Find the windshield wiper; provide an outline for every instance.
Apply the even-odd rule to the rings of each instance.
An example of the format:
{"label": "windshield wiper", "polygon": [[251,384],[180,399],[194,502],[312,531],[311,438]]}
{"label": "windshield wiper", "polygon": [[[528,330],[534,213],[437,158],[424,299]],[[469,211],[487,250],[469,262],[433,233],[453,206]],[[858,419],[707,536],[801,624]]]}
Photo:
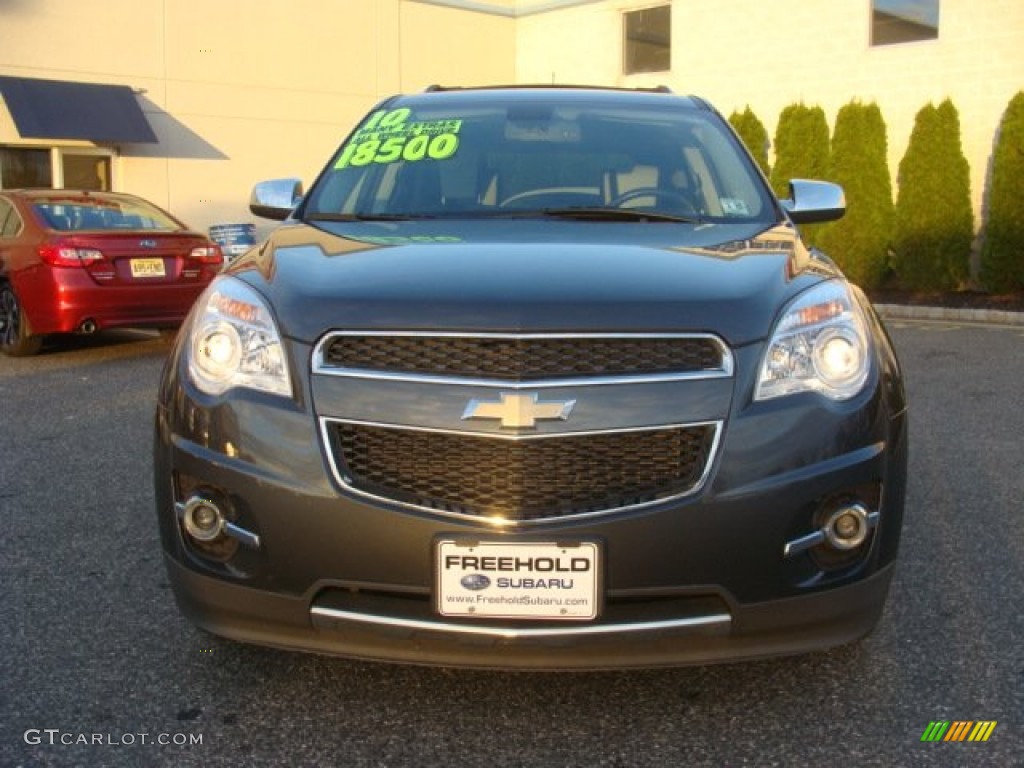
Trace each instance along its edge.
{"label": "windshield wiper", "polygon": [[542,217],[565,218],[604,221],[620,221],[635,222],[640,221],[701,224],[701,218],[674,215],[637,209],[575,206],[569,207],[530,209],[499,209],[480,211],[453,212],[451,217],[482,218],[531,218]]}
{"label": "windshield wiper", "polygon": [[437,218],[430,215],[408,214],[335,213],[325,212],[319,212],[306,215],[303,220],[310,221],[351,222],[374,221],[399,221]]}
{"label": "windshield wiper", "polygon": [[678,223],[700,223],[700,216],[682,216],[638,209],[622,208],[588,207],[575,207],[549,208],[541,209],[539,212],[547,216],[606,220],[671,222]]}

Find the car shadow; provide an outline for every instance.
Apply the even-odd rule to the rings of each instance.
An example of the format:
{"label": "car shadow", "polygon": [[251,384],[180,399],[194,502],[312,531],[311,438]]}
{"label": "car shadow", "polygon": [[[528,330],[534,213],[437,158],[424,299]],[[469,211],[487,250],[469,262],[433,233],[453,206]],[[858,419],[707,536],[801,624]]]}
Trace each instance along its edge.
{"label": "car shadow", "polygon": [[40,356],[56,355],[103,348],[112,348],[129,345],[150,344],[157,343],[169,348],[157,331],[138,329],[116,329],[89,334],[64,334],[47,337],[39,353]]}

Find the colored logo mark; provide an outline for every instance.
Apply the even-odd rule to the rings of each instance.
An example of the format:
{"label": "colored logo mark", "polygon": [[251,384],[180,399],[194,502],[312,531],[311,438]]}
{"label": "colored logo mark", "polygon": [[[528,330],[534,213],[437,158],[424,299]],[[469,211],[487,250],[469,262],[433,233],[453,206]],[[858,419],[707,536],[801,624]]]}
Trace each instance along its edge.
{"label": "colored logo mark", "polygon": [[490,586],[492,580],[483,574],[476,573],[470,574],[463,577],[460,582],[465,589],[476,591],[483,590]]}
{"label": "colored logo mark", "polygon": [[976,741],[988,741],[997,725],[997,721],[932,721],[925,730],[920,740],[926,742],[946,741],[951,742]]}

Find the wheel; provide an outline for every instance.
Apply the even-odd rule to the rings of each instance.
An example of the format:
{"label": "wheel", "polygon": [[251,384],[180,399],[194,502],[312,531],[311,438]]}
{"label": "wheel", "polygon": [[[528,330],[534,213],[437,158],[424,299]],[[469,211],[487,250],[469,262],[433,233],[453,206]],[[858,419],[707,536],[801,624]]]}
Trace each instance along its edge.
{"label": "wheel", "polygon": [[687,195],[673,190],[654,187],[641,187],[626,192],[608,202],[610,207],[625,207],[625,203],[644,197],[652,197],[656,199],[662,199],[679,204],[689,213],[698,214],[697,209]]}
{"label": "wheel", "polygon": [[179,330],[179,327],[173,328],[163,328],[159,329],[159,337],[162,342],[168,345],[173,345],[177,338]]}
{"label": "wheel", "polygon": [[38,352],[42,343],[42,337],[32,335],[28,320],[22,313],[20,305],[12,287],[8,284],[3,284],[0,288],[0,350],[6,355],[13,357],[31,356]]}

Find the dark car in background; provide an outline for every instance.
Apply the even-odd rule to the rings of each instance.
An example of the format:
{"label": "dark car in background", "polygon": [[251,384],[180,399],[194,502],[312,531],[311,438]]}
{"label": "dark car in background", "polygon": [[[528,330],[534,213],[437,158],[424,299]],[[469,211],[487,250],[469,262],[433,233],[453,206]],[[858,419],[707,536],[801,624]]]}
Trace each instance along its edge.
{"label": "dark car in background", "polygon": [[45,336],[60,333],[92,333],[102,329],[126,327],[177,328],[186,316],[193,302],[221,268],[224,259],[218,245],[151,203],[131,195],[105,192],[50,189],[0,191],[0,351],[13,357],[37,353]]}
{"label": "dark car in background", "polygon": [[154,462],[157,515],[167,570],[180,610],[201,628],[239,640],[369,659],[476,667],[595,668],[703,663],[810,651],[862,638],[880,618],[897,556],[906,484],[907,419],[900,367],[880,320],[864,296],[827,257],[805,246],[795,225],[840,217],[845,206],[841,189],[825,182],[793,181],[791,198],[778,201],[726,122],[705,100],[666,93],[589,88],[430,89],[382,102],[354,129],[305,196],[293,180],[257,184],[251,210],[286,222],[212,283],[194,307],[166,364],[157,401]]}

